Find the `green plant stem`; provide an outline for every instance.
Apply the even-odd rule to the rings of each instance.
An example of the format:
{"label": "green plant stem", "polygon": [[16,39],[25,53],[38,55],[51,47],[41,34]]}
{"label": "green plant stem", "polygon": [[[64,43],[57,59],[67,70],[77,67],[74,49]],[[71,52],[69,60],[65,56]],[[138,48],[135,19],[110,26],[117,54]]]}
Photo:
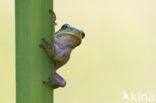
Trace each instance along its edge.
{"label": "green plant stem", "polygon": [[53,38],[53,32],[51,24],[52,24],[52,14],[49,13],[49,9],[53,9],[53,1],[51,0],[15,0],[16,10],[16,62],[16,103],[53,103],[53,91],[51,87],[47,86],[42,83],[43,80],[47,80],[49,76],[52,76],[53,69],[53,65],[52,61],[48,58],[47,54],[38,46],[41,42],[41,38],[46,38],[49,42],[54,39]]}

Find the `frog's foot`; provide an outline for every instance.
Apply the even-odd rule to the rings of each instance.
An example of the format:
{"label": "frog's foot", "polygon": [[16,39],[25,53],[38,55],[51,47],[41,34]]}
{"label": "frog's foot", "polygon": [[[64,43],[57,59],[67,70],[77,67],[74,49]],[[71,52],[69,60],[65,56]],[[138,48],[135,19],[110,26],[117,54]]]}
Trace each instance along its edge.
{"label": "frog's foot", "polygon": [[43,81],[43,84],[45,84],[50,86],[54,89],[61,87],[59,85],[56,81],[52,81],[50,80],[48,81]]}
{"label": "frog's foot", "polygon": [[55,72],[54,74],[54,78],[53,80],[50,76],[48,81],[43,81],[43,84],[45,84],[49,85],[54,89],[61,87],[65,87],[66,83],[66,82],[60,75]]}
{"label": "frog's foot", "polygon": [[44,44],[40,44],[40,47],[49,55],[51,59],[54,57],[54,48],[52,43],[49,44],[45,39],[46,38],[42,38],[42,40]]}
{"label": "frog's foot", "polygon": [[54,19],[55,22],[56,20],[56,16],[55,12],[51,9],[49,9],[49,11],[52,15],[53,13]]}
{"label": "frog's foot", "polygon": [[48,42],[44,39],[46,38],[42,38],[42,41],[48,46],[49,46]]}
{"label": "frog's foot", "polygon": [[53,21],[52,26],[54,26],[58,24],[55,22],[56,20],[56,15],[52,9],[49,9],[49,11],[52,15],[53,13],[54,21],[54,23]]}

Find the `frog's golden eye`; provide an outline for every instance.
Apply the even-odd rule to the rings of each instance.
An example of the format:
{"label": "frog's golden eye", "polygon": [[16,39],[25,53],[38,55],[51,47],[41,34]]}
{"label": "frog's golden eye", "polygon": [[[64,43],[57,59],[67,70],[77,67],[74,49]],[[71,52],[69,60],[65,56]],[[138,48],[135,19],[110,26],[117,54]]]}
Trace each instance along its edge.
{"label": "frog's golden eye", "polygon": [[68,24],[64,24],[61,28],[61,30],[65,30],[68,26]]}

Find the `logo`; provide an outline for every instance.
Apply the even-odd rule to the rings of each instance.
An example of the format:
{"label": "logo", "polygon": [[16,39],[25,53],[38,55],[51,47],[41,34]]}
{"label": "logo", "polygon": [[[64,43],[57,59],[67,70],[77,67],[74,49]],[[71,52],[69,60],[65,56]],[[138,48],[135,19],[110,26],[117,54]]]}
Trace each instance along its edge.
{"label": "logo", "polygon": [[122,96],[123,94],[122,99],[123,100],[125,101],[138,102],[136,103],[140,102],[144,102],[151,103],[155,101],[155,95],[152,93],[146,93],[136,92],[132,91],[128,93],[126,91],[122,91]]}

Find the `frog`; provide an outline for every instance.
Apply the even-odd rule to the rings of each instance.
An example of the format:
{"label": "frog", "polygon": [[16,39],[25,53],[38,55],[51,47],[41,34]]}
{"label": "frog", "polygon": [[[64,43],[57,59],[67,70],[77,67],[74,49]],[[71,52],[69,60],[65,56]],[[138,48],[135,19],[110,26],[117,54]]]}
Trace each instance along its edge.
{"label": "frog", "polygon": [[[71,26],[72,25],[66,24],[65,24],[61,26],[61,27],[57,32],[54,32],[54,40],[49,43],[47,41],[45,38],[42,38],[43,43],[40,44],[40,47],[43,49],[53,62],[54,64],[54,72],[52,77],[51,78],[50,76],[48,81],[43,81],[43,84],[49,85],[54,89],[61,87],[65,87],[66,85],[66,80],[57,73],[57,70],[68,62],[70,58],[71,53],[76,47],[80,45],[85,36],[85,35],[84,31]],[[53,21],[52,25],[55,31],[55,27],[54,27],[56,24],[56,16],[52,9],[50,11],[54,16],[54,23]]]}

